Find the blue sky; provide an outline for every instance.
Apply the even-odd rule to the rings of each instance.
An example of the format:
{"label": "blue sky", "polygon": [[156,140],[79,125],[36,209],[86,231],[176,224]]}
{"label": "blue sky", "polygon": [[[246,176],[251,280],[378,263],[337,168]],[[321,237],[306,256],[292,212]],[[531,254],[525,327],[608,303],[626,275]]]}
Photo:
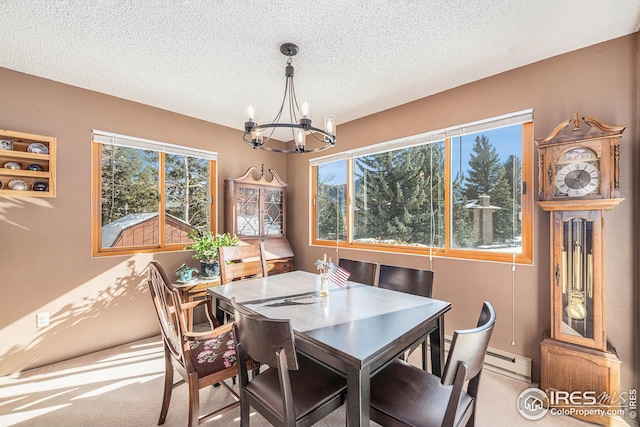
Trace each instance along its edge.
{"label": "blue sky", "polygon": [[[459,172],[461,164],[463,169],[467,169],[471,151],[477,135],[485,135],[496,149],[500,155],[500,159],[503,163],[511,154],[515,154],[518,158],[522,159],[522,125],[512,125],[514,126],[505,127],[462,136],[462,142],[463,146],[462,155],[460,155],[460,137],[453,138],[452,151],[452,156],[455,160],[452,166],[452,172],[454,176]],[[346,161],[342,160],[322,165],[322,172],[325,177],[333,173],[335,179],[331,182],[334,184],[344,184],[346,181]]]}

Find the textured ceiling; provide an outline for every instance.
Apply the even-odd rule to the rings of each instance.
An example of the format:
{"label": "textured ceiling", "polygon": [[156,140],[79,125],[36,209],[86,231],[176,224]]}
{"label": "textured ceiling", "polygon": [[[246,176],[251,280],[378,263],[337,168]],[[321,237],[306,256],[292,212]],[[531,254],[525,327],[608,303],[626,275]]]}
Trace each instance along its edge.
{"label": "textured ceiling", "polygon": [[297,43],[301,52],[292,60],[296,70],[295,84],[299,97],[310,100],[316,125],[324,114],[335,113],[339,124],[536,61],[635,32],[640,28],[640,3],[636,0],[359,0],[267,0],[0,0],[0,66],[169,110],[241,130],[248,102],[257,106],[260,121],[272,121],[282,100],[286,59],[278,50],[283,41]]}

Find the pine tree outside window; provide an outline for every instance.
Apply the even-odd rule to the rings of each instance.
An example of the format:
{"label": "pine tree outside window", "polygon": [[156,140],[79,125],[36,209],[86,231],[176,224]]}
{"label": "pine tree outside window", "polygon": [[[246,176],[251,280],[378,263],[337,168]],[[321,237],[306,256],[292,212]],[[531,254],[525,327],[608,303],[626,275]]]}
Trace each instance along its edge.
{"label": "pine tree outside window", "polygon": [[190,243],[186,233],[195,228],[207,230],[215,229],[210,212],[214,212],[215,170],[216,154],[200,150],[99,131],[93,131],[93,176],[92,243],[94,256],[180,250]]}
{"label": "pine tree outside window", "polygon": [[366,249],[513,262],[531,263],[532,237],[533,194],[527,187],[533,188],[533,126],[531,109],[498,117],[418,135],[311,160],[313,183],[312,218],[313,228],[312,244]]}

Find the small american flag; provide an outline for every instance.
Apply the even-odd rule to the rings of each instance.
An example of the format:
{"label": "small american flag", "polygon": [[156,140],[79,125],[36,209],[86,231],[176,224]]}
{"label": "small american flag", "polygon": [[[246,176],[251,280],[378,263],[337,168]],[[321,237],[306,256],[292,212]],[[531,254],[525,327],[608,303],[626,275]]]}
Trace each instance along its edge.
{"label": "small american flag", "polygon": [[328,274],[330,280],[337,285],[341,287],[344,286],[350,275],[350,272],[340,267],[336,264],[330,261],[329,263]]}

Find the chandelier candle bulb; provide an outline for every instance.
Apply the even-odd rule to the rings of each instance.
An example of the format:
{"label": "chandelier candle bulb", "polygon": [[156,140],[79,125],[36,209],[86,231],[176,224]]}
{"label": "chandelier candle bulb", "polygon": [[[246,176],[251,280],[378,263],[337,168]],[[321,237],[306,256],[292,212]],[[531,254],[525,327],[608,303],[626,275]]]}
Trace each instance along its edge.
{"label": "chandelier candle bulb", "polygon": [[324,119],[325,123],[324,129],[326,133],[335,136],[335,120],[336,116],[331,114],[327,115],[326,115]]}
{"label": "chandelier candle bulb", "polygon": [[296,146],[299,152],[304,152],[305,148],[306,145],[304,132],[300,129],[297,133],[296,142]]}

